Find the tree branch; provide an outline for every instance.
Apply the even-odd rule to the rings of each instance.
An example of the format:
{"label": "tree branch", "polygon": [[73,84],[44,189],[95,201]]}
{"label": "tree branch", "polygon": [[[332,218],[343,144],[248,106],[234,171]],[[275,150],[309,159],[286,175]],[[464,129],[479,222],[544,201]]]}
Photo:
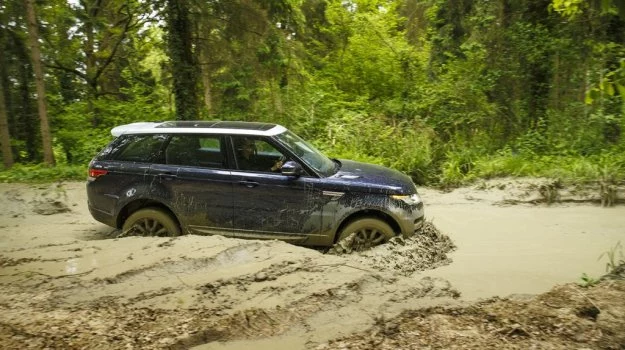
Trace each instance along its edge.
{"label": "tree branch", "polygon": [[[216,15],[210,14],[206,14],[206,15],[214,18],[221,21],[228,23],[228,24],[232,24],[232,22],[230,20],[220,17]],[[238,28],[245,32],[247,32],[258,35],[259,36],[263,36],[263,33],[262,33],[245,28]]]}
{"label": "tree branch", "polygon": [[124,28],[118,40],[115,44],[110,54],[106,59],[103,64],[99,66],[93,79],[95,82],[101,76],[104,71],[112,61],[115,56],[118,49],[121,43],[124,39],[130,27],[132,20],[132,14],[128,13],[128,19],[124,26]]}
{"label": "tree branch", "polygon": [[86,74],[79,71],[75,69],[64,66],[59,62],[55,59],[55,64],[45,63],[44,62],[45,66],[49,68],[62,70],[76,75],[83,79],[84,79],[88,84],[90,80]]}

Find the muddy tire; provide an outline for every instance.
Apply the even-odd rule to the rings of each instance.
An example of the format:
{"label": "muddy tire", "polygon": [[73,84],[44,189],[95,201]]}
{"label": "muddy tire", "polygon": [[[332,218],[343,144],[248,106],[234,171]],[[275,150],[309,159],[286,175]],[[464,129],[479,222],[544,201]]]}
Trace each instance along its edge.
{"label": "muddy tire", "polygon": [[386,223],[378,219],[370,218],[362,218],[354,221],[347,225],[341,232],[339,236],[338,242],[345,240],[353,234],[353,239],[350,245],[351,250],[356,251],[362,251],[381,244],[385,243],[390,239],[395,236],[393,229]]}
{"label": "muddy tire", "polygon": [[122,230],[126,235],[151,236],[179,236],[181,233],[180,229],[178,225],[171,215],[160,209],[156,208],[145,208],[135,212],[127,218],[123,225]]}

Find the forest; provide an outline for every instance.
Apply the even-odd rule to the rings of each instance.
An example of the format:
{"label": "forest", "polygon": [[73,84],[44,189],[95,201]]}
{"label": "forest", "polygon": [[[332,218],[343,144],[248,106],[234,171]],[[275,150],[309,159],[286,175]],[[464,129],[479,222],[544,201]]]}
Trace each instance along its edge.
{"label": "forest", "polygon": [[625,0],[111,0],[1,0],[0,5],[0,134],[2,162],[0,181],[28,181],[85,178],[88,161],[111,140],[111,127],[137,121],[184,120],[236,120],[274,122],[286,126],[330,155],[385,165],[409,173],[418,184],[453,186],[481,178],[504,176],[542,176],[569,181],[621,181],[625,176]]}

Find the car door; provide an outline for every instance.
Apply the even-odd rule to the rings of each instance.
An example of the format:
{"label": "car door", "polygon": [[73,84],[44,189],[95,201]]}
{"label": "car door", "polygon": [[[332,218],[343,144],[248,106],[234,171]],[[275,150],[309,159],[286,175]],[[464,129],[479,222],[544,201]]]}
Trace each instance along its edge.
{"label": "car door", "polygon": [[[285,161],[292,158],[268,138],[244,136],[232,136],[232,150],[235,160],[235,168],[232,172],[233,180],[234,223],[235,235],[242,237],[276,238],[287,239],[289,235],[294,240],[305,240],[307,235],[314,235],[319,234],[322,223],[324,198],[322,198],[319,178],[305,175],[298,177],[282,175],[278,169],[272,170],[277,161]],[[249,145],[251,140],[253,145],[252,156],[256,159],[246,159],[245,154],[251,151],[242,149],[245,145]]]}
{"label": "car door", "polygon": [[224,143],[224,137],[219,135],[172,135],[164,154],[164,161],[160,164],[154,164],[151,168],[153,179],[158,185],[152,187],[157,191],[163,191],[160,197],[166,197],[172,209],[188,231],[198,233],[213,233],[227,235],[232,232],[233,224],[232,175],[228,167]]}

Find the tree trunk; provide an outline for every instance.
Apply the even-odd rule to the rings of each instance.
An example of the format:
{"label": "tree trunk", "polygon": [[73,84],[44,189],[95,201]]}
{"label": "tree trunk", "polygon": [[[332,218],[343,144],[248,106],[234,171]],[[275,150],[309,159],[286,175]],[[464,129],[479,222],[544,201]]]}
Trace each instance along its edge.
{"label": "tree trunk", "polygon": [[181,120],[191,120],[198,119],[198,109],[197,80],[198,70],[193,56],[192,49],[191,22],[189,16],[189,7],[188,0],[169,0],[167,3],[166,15],[167,25],[167,39],[173,74],[173,88],[175,97],[176,113],[176,119]]}
{"label": "tree trunk", "polygon": [[[39,132],[37,125],[37,121],[32,103],[32,92],[30,87],[33,75],[32,64],[30,61],[28,50],[24,47],[20,47],[21,51],[18,56],[22,62],[27,62],[27,64],[22,64],[18,66],[19,78],[19,100],[14,103],[12,109],[10,105],[7,113],[13,113],[13,111],[20,111],[14,115],[8,115],[10,122],[12,118],[14,123],[11,123],[14,137],[25,140],[26,154],[25,160],[32,162],[41,162],[41,153],[39,150],[39,143],[37,140]],[[8,106],[11,100],[6,100],[5,102]],[[5,87],[9,86],[5,80]]]}
{"label": "tree trunk", "polygon": [[199,67],[201,74],[202,90],[203,94],[202,94],[204,106],[207,115],[211,116],[213,111],[211,83],[211,71],[210,66],[211,60],[209,40],[211,30],[211,26],[206,19],[200,19],[198,24],[197,35],[200,38],[204,36],[203,40],[198,38],[196,46],[198,51],[199,63]]}
{"label": "tree trunk", "polygon": [[4,51],[6,47],[4,32],[0,32],[0,151],[2,154],[3,162],[5,169],[11,168],[14,162],[14,159],[11,147],[10,129],[8,120],[7,105],[5,99],[5,90],[4,86],[5,82],[9,80],[7,78],[5,52]]}
{"label": "tree trunk", "polygon": [[35,78],[37,94],[38,107],[40,122],[44,160],[45,164],[49,166],[54,166],[55,162],[52,147],[52,139],[48,121],[45,92],[45,88],[39,43],[39,38],[34,5],[34,0],[26,0],[27,18],[28,31],[29,33],[28,39],[31,50],[31,54]]}
{"label": "tree trunk", "polygon": [[86,80],[89,87],[87,99],[88,112],[90,117],[92,126],[97,127],[99,123],[99,119],[95,110],[94,101],[97,97],[97,84],[95,78],[97,68],[96,65],[96,61],[94,43],[94,27],[93,22],[95,21],[95,17],[99,8],[99,3],[95,3],[91,4],[91,7],[87,7],[86,2],[84,5],[84,9],[87,16],[85,23],[85,33],[86,39],[84,45],[85,45],[84,49],[85,55]]}
{"label": "tree trunk", "polygon": [[[203,95],[204,108],[205,108],[208,115],[212,115],[212,103],[211,82],[210,61],[209,48],[207,42],[199,42],[198,46],[200,61],[199,67],[201,72]],[[210,32],[207,26],[200,24],[201,32],[206,33]]]}
{"label": "tree trunk", "polygon": [[[3,160],[3,162],[5,169],[11,168],[14,162],[13,156],[10,143],[10,137],[8,121],[6,109],[4,90],[3,84],[3,80],[4,79],[0,78],[0,143]],[[1,63],[4,60],[0,60]],[[0,55],[2,55],[1,51]]]}

